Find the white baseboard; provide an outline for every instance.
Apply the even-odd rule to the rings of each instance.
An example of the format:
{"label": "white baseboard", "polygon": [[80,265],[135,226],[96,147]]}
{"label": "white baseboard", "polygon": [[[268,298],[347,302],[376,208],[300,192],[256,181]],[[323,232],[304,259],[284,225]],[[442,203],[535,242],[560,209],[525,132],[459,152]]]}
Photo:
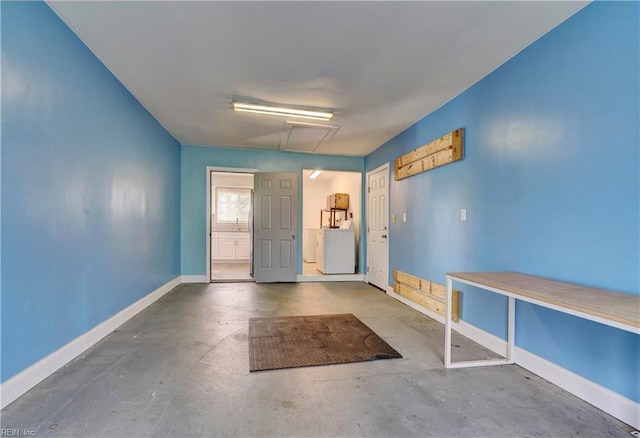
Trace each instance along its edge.
{"label": "white baseboard", "polygon": [[[521,348],[516,346],[513,355],[516,364],[537,375],[635,428],[640,430],[640,404],[596,383],[591,381]],[[452,326],[457,332],[500,355],[506,355],[507,341],[461,320]],[[387,289],[388,294],[418,311],[444,324],[444,317],[425,308],[395,293],[391,287]]]}
{"label": "white baseboard", "polygon": [[516,363],[531,372],[543,378],[629,425],[640,430],[640,404],[602,386],[569,371],[557,365],[516,346],[514,353]]}
{"label": "white baseboard", "polygon": [[297,282],[335,282],[356,281],[361,282],[364,280],[364,276],[361,274],[330,274],[328,275],[297,275]]}
{"label": "white baseboard", "polygon": [[456,325],[456,329],[459,333],[499,355],[506,356],[507,348],[507,341],[498,337],[464,321],[460,320]]}
{"label": "white baseboard", "polygon": [[208,280],[206,275],[182,275],[181,278],[181,282],[186,284],[187,283],[210,283],[210,281]]}
{"label": "white baseboard", "polygon": [[180,276],[165,284],[111,317],[32,365],[9,379],[0,385],[0,405],[2,409],[11,403],[76,357],[99,341],[117,328],[181,283]]}
{"label": "white baseboard", "polygon": [[[365,276],[361,274],[341,274],[319,275],[306,275],[297,275],[296,280],[298,282],[333,282],[356,281],[364,281]],[[182,275],[182,283],[210,283],[206,275]]]}

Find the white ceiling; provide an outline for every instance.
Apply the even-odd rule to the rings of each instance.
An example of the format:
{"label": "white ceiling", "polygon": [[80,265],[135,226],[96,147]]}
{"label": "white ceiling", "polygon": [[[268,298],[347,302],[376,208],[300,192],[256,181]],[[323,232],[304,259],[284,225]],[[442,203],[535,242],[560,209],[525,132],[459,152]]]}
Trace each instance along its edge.
{"label": "white ceiling", "polygon": [[147,109],[183,144],[278,150],[287,118],[232,112],[231,100],[249,100],[334,110],[336,116],[329,122],[313,122],[339,127],[333,136],[321,143],[315,153],[364,156],[468,88],[545,33],[584,6],[587,2],[500,2],[496,1],[448,2],[240,2],[123,1],[49,2],[50,6]]}

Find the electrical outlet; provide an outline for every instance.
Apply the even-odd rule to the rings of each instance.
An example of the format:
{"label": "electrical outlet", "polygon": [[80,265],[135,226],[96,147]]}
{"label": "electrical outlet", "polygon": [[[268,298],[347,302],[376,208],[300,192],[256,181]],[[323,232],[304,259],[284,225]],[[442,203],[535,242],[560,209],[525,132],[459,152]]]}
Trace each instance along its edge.
{"label": "electrical outlet", "polygon": [[466,209],[461,209],[460,212],[460,220],[462,221],[466,221],[467,217],[467,213]]}
{"label": "electrical outlet", "polygon": [[403,222],[407,223],[405,222],[407,222],[407,214],[405,211],[403,214]]}
{"label": "electrical outlet", "polygon": [[396,215],[397,214],[393,213],[391,219],[392,223],[396,223]]}

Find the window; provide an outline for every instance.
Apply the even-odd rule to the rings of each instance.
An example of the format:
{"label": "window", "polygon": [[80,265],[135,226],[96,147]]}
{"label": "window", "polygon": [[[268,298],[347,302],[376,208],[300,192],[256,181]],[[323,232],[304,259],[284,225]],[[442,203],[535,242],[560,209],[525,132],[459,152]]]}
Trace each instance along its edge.
{"label": "window", "polygon": [[248,223],[249,214],[251,205],[251,188],[222,187],[217,187],[215,191],[216,195],[216,219],[217,223]]}

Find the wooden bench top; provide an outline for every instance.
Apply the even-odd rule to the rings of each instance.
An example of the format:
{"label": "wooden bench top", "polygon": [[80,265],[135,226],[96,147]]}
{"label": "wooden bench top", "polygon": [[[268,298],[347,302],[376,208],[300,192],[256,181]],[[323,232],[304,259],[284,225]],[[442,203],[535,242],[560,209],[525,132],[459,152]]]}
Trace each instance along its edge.
{"label": "wooden bench top", "polygon": [[640,296],[584,286],[513,272],[480,272],[478,273],[448,273],[447,275],[455,280],[461,280],[512,294],[516,298],[520,297],[562,308],[611,321],[630,327],[625,329],[636,333],[640,332]]}

